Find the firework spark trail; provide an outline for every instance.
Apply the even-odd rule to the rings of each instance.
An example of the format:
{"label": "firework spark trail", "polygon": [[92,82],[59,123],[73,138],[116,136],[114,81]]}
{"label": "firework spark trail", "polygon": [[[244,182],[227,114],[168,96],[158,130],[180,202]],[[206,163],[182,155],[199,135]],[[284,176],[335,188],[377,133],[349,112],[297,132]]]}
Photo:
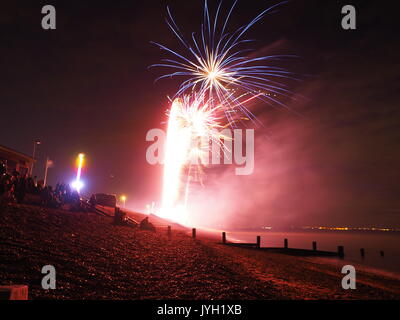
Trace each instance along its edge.
{"label": "firework spark trail", "polygon": [[80,190],[83,186],[83,184],[81,180],[82,166],[83,168],[84,159],[85,155],[82,153],[80,153],[77,158],[76,162],[77,166],[77,173],[75,181],[72,183],[72,187],[77,190],[78,194],[80,191]]}
{"label": "firework spark trail", "polygon": [[272,6],[263,11],[247,24],[242,26],[232,33],[225,33],[227,26],[237,2],[232,5],[221,27],[218,20],[220,16],[222,1],[218,6],[213,19],[210,14],[207,1],[204,1],[204,20],[201,28],[200,39],[196,38],[196,34],[192,33],[191,42],[186,40],[176,23],[169,8],[167,8],[168,15],[166,20],[167,24],[179,41],[187,51],[186,53],[179,53],[161,44],[152,42],[172,55],[174,59],[163,59],[161,63],[155,64],[149,67],[162,67],[172,69],[173,72],[160,76],[157,80],[169,77],[185,77],[174,97],[178,97],[191,91],[206,94],[211,98],[220,103],[229,122],[234,124],[238,114],[242,114],[249,119],[254,119],[254,116],[240,99],[244,95],[257,96],[257,98],[271,105],[278,105],[286,108],[286,105],[279,101],[275,96],[290,96],[291,92],[281,81],[285,79],[295,79],[292,73],[282,68],[270,65],[265,65],[266,62],[287,57],[295,57],[291,55],[272,55],[252,58],[248,56],[253,50],[246,48],[240,50],[240,46],[253,40],[243,39],[247,31],[267,14],[277,7],[285,3],[285,1]]}
{"label": "firework spark trail", "polygon": [[[189,192],[189,186],[192,176],[191,172],[193,169],[200,170],[202,164],[208,163],[210,141],[213,143],[221,144],[221,139],[228,139],[220,133],[221,127],[219,114],[220,105],[214,106],[211,100],[205,100],[203,95],[186,95],[181,98],[174,99],[170,108],[164,162],[164,176],[162,206],[160,216],[184,223],[186,206]],[[184,180],[184,174],[185,169],[188,171],[186,183]]]}

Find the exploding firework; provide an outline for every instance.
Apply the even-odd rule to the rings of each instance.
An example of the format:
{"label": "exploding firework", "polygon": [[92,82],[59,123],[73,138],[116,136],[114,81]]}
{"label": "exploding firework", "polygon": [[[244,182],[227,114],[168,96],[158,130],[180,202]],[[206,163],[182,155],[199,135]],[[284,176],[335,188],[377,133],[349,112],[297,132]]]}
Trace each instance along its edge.
{"label": "exploding firework", "polygon": [[243,119],[256,119],[246,106],[252,99],[259,99],[270,104],[284,106],[279,100],[279,96],[288,96],[292,94],[282,82],[287,79],[294,79],[291,72],[271,64],[273,60],[293,56],[274,55],[258,57],[252,50],[242,46],[251,41],[244,38],[248,30],[266,15],[285,2],[274,5],[263,11],[252,20],[231,33],[226,32],[231,17],[237,1],[232,6],[224,19],[220,21],[222,1],[218,6],[214,16],[210,15],[207,1],[204,1],[204,19],[199,36],[192,32],[191,41],[187,41],[176,24],[169,8],[166,22],[185,50],[184,52],[177,52],[161,44],[154,43],[167,52],[174,58],[163,59],[161,63],[152,65],[173,70],[161,76],[157,80],[168,77],[183,77],[170,108],[165,152],[162,207],[158,215],[187,224],[187,203],[191,180],[196,179],[201,181],[203,161],[209,154],[209,150],[213,143],[223,147],[221,140],[228,139],[220,134],[222,127],[233,126]]}
{"label": "exploding firework", "polygon": [[255,53],[250,49],[242,46],[252,40],[243,39],[248,30],[266,15],[285,2],[279,3],[263,11],[247,24],[242,26],[232,33],[226,32],[229,20],[236,5],[237,1],[231,7],[226,17],[219,22],[222,1],[218,6],[215,14],[212,18],[206,0],[204,6],[204,19],[199,36],[192,32],[191,41],[186,40],[176,23],[168,7],[166,23],[183,46],[186,52],[177,52],[159,43],[154,43],[174,57],[170,59],[163,59],[161,63],[152,65],[151,67],[164,67],[173,71],[160,76],[157,80],[168,77],[183,77],[182,81],[175,96],[178,97],[189,92],[196,92],[206,95],[214,101],[221,105],[229,122],[233,123],[244,114],[246,118],[251,119],[255,118],[245,105],[244,101],[254,98],[260,99],[272,105],[286,106],[278,100],[278,96],[287,96],[291,93],[281,81],[285,79],[294,79],[291,73],[282,68],[272,65],[268,62],[285,57],[294,57],[287,55],[273,55],[249,58]]}

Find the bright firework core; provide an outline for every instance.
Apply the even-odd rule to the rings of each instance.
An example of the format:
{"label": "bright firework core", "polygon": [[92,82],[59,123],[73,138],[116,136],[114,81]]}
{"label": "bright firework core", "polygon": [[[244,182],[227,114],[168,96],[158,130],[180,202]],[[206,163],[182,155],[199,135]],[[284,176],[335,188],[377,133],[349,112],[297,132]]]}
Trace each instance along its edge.
{"label": "bright firework core", "polygon": [[208,79],[211,81],[215,81],[219,78],[217,78],[221,72],[218,70],[213,70],[215,69],[211,70],[207,73],[207,74]]}
{"label": "bright firework core", "polygon": [[71,183],[72,188],[76,190],[79,193],[81,189],[82,189],[84,185],[82,181],[78,180],[76,180]]}

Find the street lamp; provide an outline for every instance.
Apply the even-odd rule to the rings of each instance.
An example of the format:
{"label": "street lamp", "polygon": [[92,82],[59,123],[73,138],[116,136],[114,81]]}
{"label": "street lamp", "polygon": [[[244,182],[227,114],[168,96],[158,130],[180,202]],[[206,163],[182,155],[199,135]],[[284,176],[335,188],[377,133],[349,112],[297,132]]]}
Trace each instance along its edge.
{"label": "street lamp", "polygon": [[32,156],[33,160],[30,171],[30,172],[31,177],[33,173],[33,169],[35,160],[36,149],[36,146],[41,144],[41,141],[37,140],[35,142],[34,140],[33,147],[33,151]]}
{"label": "street lamp", "polygon": [[126,200],[127,198],[125,195],[121,195],[123,196],[120,196],[120,201],[124,202],[123,203],[123,208],[125,209]]}

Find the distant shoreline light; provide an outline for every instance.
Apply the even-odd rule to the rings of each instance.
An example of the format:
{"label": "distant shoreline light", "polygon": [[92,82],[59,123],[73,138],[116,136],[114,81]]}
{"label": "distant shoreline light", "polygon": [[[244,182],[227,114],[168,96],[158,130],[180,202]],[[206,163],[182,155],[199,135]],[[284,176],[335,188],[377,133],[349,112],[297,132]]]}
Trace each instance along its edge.
{"label": "distant shoreline light", "polygon": [[[318,226],[305,226],[301,227],[296,227],[291,229],[313,230],[317,230],[338,231],[370,231],[389,232],[400,232],[400,229],[396,228],[389,228],[369,227],[338,227]],[[273,229],[273,227],[261,227],[264,229],[269,230]],[[278,229],[280,228],[275,228]]]}
{"label": "distant shoreline light", "polygon": [[392,232],[400,232],[400,229],[392,228],[388,228],[368,227],[327,227],[321,226],[317,227],[309,226],[305,226],[307,227],[302,227],[302,229],[323,230],[343,231],[373,231]]}

